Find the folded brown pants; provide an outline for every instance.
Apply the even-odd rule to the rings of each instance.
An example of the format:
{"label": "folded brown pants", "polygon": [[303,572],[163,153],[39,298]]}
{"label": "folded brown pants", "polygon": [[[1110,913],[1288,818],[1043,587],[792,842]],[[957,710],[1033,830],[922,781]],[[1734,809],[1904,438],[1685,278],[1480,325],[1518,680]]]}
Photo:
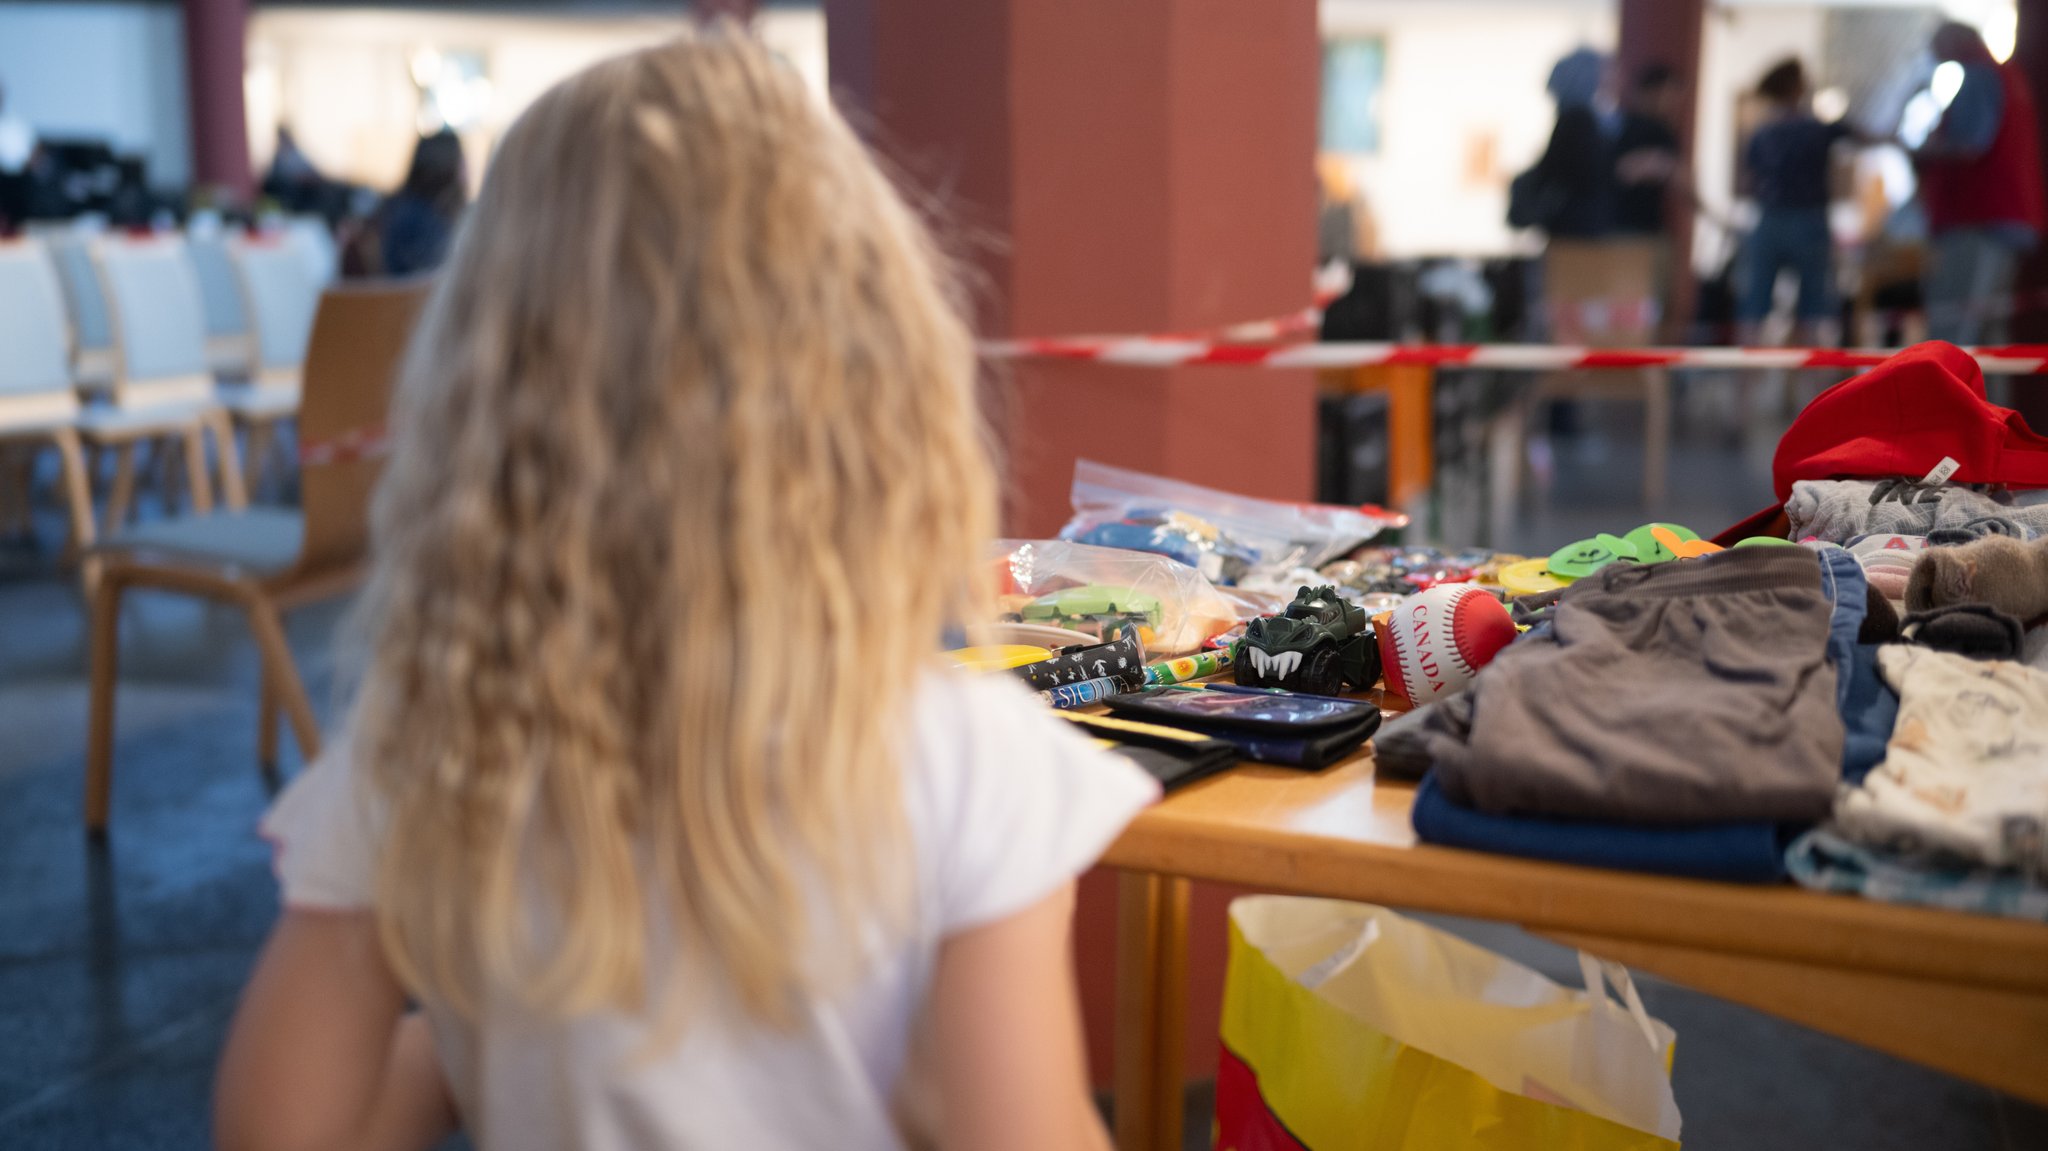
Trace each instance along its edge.
{"label": "folded brown pants", "polygon": [[1828,814],[1839,772],[1844,729],[1836,705],[1835,672],[1825,656],[1831,616],[1816,555],[1802,547],[1751,547],[1653,566],[1613,564],[1577,582],[1560,597],[1549,622],[1502,651],[1475,681],[1470,739],[1434,735],[1430,746],[1440,784],[1451,798],[1483,811],[1648,822],[1740,820],[1812,821]]}

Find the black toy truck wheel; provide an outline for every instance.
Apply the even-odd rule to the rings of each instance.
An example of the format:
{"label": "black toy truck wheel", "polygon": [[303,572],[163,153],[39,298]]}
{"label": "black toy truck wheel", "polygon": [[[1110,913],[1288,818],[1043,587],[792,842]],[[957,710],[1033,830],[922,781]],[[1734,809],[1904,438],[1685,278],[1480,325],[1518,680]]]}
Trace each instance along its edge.
{"label": "black toy truck wheel", "polygon": [[1343,679],[1340,661],[1335,650],[1326,647],[1314,652],[1298,674],[1296,690],[1317,695],[1336,696],[1342,693]]}

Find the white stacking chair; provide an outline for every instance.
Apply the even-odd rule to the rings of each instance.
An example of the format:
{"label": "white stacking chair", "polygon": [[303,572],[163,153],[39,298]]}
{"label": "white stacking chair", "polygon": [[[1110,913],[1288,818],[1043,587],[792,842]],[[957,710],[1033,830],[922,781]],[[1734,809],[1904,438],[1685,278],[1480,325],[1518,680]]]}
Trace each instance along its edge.
{"label": "white stacking chair", "polygon": [[91,395],[111,387],[115,371],[112,325],[102,287],[94,267],[91,251],[104,229],[88,223],[37,230],[56,268],[62,288],[69,322],[71,375],[75,386]]}
{"label": "white stacking chair", "polygon": [[277,424],[295,417],[300,405],[301,373],[321,290],[318,282],[312,277],[300,251],[283,236],[256,235],[239,237],[228,245],[251,330],[250,355],[244,365],[247,381],[221,386],[221,401],[247,434],[246,485],[254,489],[268,459]]}
{"label": "white stacking chair", "polygon": [[331,229],[323,217],[302,214],[284,217],[282,227],[288,246],[297,252],[311,278],[316,292],[323,290],[339,277],[340,254]]}
{"label": "white stacking chair", "polygon": [[[70,552],[82,558],[82,570],[90,596],[96,562],[89,552],[95,536],[88,474],[77,425],[82,410],[70,376],[65,308],[60,280],[44,246],[34,239],[0,240],[0,449],[26,448],[32,453],[54,446],[60,454],[63,492],[71,528]],[[25,486],[9,494],[26,510],[30,494]],[[11,485],[17,480],[10,470],[0,471],[0,485]]]}
{"label": "white stacking chair", "polygon": [[109,445],[116,451],[116,475],[106,514],[112,532],[125,522],[133,496],[135,443],[178,436],[185,445],[185,464],[195,511],[211,511],[212,493],[206,477],[203,430],[213,431],[223,500],[236,510],[247,504],[230,420],[215,396],[215,381],[207,359],[203,298],[182,238],[174,236],[110,237],[93,247],[93,257],[114,333],[116,372],[107,403],[86,409],[80,428],[87,441]]}
{"label": "white stacking chair", "polygon": [[186,243],[200,287],[207,329],[207,348],[209,363],[217,375],[237,378],[246,371],[254,350],[251,324],[238,274],[229,248],[240,240],[240,229],[225,229],[218,221],[204,222],[196,218],[187,226]]}

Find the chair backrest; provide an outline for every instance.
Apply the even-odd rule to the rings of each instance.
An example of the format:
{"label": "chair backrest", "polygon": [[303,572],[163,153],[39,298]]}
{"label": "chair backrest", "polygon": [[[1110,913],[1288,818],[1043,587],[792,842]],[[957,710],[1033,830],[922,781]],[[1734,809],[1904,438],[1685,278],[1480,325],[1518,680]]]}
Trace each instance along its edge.
{"label": "chair backrest", "polygon": [[103,290],[94,267],[90,250],[98,233],[85,229],[62,227],[38,232],[47,247],[60,279],[69,321],[72,346],[75,351],[105,351],[111,349],[113,341],[111,322]]}
{"label": "chair backrest", "polygon": [[251,236],[239,238],[228,246],[244,304],[255,336],[251,377],[261,383],[266,375],[281,373],[296,375],[305,359],[315,314],[320,302],[319,286],[309,274],[302,255],[277,236]]}
{"label": "chair backrest", "polygon": [[305,532],[299,568],[301,572],[355,566],[368,554],[368,502],[383,469],[389,406],[404,352],[429,287],[427,280],[350,282],[329,288],[320,299],[305,360],[299,423],[301,487]]}
{"label": "chair backrest", "polygon": [[93,252],[115,337],[117,367],[113,398],[117,406],[134,407],[160,404],[203,402],[212,399],[214,383],[206,347],[206,325],[201,289],[183,240],[175,236],[109,237],[94,246]]}
{"label": "chair backrest", "polygon": [[77,414],[78,406],[68,362],[67,325],[60,281],[43,245],[33,239],[0,240],[0,433],[12,428],[63,423]]}
{"label": "chair backrest", "polygon": [[204,230],[189,227],[186,238],[187,249],[200,286],[208,336],[230,337],[243,335],[249,331],[251,320],[245,307],[242,289],[229,248],[236,238],[219,228]]}
{"label": "chair backrest", "polygon": [[322,289],[338,277],[340,259],[339,251],[331,229],[322,217],[315,215],[293,215],[285,218],[282,229],[289,246],[299,254],[315,285]]}
{"label": "chair backrest", "polygon": [[1653,239],[1610,239],[1585,241],[1553,240],[1546,247],[1544,265],[1546,303],[1551,322],[1553,343],[1593,347],[1638,346],[1655,341],[1660,319],[1661,265],[1660,241]]}

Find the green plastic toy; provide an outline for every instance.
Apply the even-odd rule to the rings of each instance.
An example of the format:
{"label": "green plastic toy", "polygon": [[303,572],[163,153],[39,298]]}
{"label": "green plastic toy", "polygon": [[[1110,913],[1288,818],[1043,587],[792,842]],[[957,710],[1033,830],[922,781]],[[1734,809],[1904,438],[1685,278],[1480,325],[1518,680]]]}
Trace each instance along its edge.
{"label": "green plastic toy", "polygon": [[1654,536],[1651,529],[1661,526],[1683,541],[1697,541],[1700,537],[1689,528],[1674,523],[1651,523],[1642,525],[1628,533],[1624,539],[1635,549],[1637,562],[1644,564],[1659,564],[1678,558]]}
{"label": "green plastic toy", "polygon": [[1154,630],[1161,624],[1163,610],[1159,598],[1124,587],[1088,585],[1063,590],[1039,597],[1022,608],[1021,622],[1069,628],[1087,624],[1080,630],[1095,631],[1126,623],[1135,623]]}
{"label": "green plastic toy", "polygon": [[1548,572],[1561,578],[1578,579],[1617,561],[1637,562],[1636,548],[1625,539],[1608,533],[1601,533],[1592,539],[1577,541],[1554,552],[1547,561]]}

